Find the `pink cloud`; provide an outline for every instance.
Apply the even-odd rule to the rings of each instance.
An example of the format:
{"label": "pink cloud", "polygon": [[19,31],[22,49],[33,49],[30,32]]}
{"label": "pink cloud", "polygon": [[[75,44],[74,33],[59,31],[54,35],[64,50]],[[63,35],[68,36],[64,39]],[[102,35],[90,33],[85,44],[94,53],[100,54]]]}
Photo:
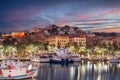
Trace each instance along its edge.
{"label": "pink cloud", "polygon": [[[75,22],[69,22],[70,19],[71,20],[81,20],[86,19],[90,17],[90,15],[85,15],[87,14],[83,15],[75,15],[71,16],[73,15],[63,18],[60,18],[56,17],[55,19],[56,21],[54,22],[58,24],[56,25],[62,26],[67,25],[71,25],[69,26],[75,25],[73,23]],[[68,22],[66,22],[67,20]],[[92,22],[91,21],[91,23],[92,23]]]}
{"label": "pink cloud", "polygon": [[94,32],[120,32],[120,27],[115,27],[113,28],[107,28],[101,29],[91,30]]}

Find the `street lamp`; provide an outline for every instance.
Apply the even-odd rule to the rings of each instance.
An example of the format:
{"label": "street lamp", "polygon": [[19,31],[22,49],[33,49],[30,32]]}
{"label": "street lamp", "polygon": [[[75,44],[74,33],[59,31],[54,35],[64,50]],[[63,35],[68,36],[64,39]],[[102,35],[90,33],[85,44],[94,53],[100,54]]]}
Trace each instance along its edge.
{"label": "street lamp", "polygon": [[88,49],[87,50],[87,57],[90,58],[90,51],[92,50]]}

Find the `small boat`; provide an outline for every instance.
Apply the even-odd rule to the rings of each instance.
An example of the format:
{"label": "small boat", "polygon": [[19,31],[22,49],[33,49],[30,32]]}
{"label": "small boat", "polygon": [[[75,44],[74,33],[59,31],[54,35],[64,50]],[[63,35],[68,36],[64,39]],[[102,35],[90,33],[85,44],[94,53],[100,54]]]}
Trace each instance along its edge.
{"label": "small boat", "polygon": [[74,62],[81,62],[82,61],[81,58],[79,54],[77,54],[71,53],[73,54],[69,54],[69,58]]}
{"label": "small boat", "polygon": [[114,57],[108,61],[111,63],[120,63],[120,62],[119,58],[115,57]]}
{"label": "small boat", "polygon": [[1,64],[0,67],[1,67],[0,70],[1,74],[0,75],[0,79],[19,79],[33,76],[36,71],[36,69],[34,68],[32,68],[32,64],[28,63],[23,63],[19,61],[10,60],[6,59],[8,60],[3,60],[0,64]]}
{"label": "small boat", "polygon": [[30,60],[33,62],[35,62],[46,63],[50,61],[50,59],[48,55],[34,55],[36,56],[32,59]]}
{"label": "small boat", "polygon": [[68,58],[64,58],[54,57],[50,59],[50,63],[70,63],[70,60]]}

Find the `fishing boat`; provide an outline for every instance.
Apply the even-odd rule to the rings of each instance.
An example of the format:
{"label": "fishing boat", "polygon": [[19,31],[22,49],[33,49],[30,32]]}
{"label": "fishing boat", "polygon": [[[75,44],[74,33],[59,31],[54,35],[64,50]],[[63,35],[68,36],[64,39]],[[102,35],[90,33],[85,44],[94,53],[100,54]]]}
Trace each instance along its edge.
{"label": "fishing boat", "polygon": [[18,60],[18,61],[6,59],[0,62],[0,79],[19,79],[33,76],[36,70],[36,69],[32,67],[32,64],[28,63],[24,63]]}

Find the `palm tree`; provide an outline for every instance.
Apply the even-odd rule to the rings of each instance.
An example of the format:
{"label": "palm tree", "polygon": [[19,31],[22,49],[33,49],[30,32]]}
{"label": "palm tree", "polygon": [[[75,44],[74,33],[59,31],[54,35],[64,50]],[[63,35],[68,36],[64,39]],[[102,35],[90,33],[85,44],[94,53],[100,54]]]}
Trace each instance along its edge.
{"label": "palm tree", "polygon": [[33,44],[29,44],[26,48],[26,52],[30,53],[30,57],[32,57],[33,48]]}
{"label": "palm tree", "polygon": [[73,45],[70,46],[67,48],[69,52],[74,53],[75,53],[75,46],[71,46]]}
{"label": "palm tree", "polygon": [[90,59],[90,53],[91,55],[92,51],[91,49],[87,49],[86,51],[88,59],[89,57]]}
{"label": "palm tree", "polygon": [[53,51],[51,52],[55,51],[55,45],[53,44],[49,44],[48,47],[48,51]]}
{"label": "palm tree", "polygon": [[79,47],[79,51],[78,49],[79,53],[80,53],[84,54],[86,51],[86,47]]}
{"label": "palm tree", "polygon": [[25,56],[25,53],[27,45],[28,44],[23,43],[22,44],[18,44],[17,47],[18,52],[17,52],[19,57],[22,56],[26,57]]}
{"label": "palm tree", "polygon": [[36,46],[40,49],[38,50],[43,50],[43,44],[44,46],[43,42],[34,42],[32,43],[35,47]]}
{"label": "palm tree", "polygon": [[9,57],[13,57],[14,58],[16,51],[17,53],[17,48],[15,46],[9,45],[6,47],[6,53],[9,53],[7,54]]}
{"label": "palm tree", "polygon": [[2,59],[3,57],[3,53],[5,49],[3,45],[1,43],[0,45],[0,54]]}

